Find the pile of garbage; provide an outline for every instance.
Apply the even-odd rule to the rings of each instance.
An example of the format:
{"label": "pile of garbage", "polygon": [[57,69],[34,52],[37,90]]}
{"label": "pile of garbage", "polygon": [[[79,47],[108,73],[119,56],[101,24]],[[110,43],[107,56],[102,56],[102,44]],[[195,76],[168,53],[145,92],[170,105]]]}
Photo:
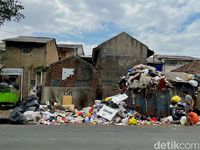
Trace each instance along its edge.
{"label": "pile of garbage", "polygon": [[164,88],[173,86],[166,80],[166,79],[163,73],[156,71],[157,70],[153,67],[141,64],[135,66],[134,67],[129,69],[127,73],[123,76],[121,78],[119,82],[118,81],[118,86],[120,90],[121,93],[125,93],[128,89],[137,90],[145,89],[153,87],[155,87],[159,90],[163,89]]}
{"label": "pile of garbage", "polygon": [[141,114],[131,109],[126,107],[127,106],[125,100],[129,97],[125,94],[119,94],[114,96],[108,97],[103,100],[95,100],[95,101],[93,106],[84,108],[80,110],[75,109],[74,111],[68,110],[61,105],[57,104],[52,106],[51,104],[47,105],[39,105],[39,104],[35,95],[30,95],[28,99],[24,101],[17,107],[12,110],[10,117],[11,123],[21,124],[32,123],[37,124],[54,125],[72,123],[72,124],[87,123],[91,125],[102,124],[126,125],[148,125],[152,124],[157,125],[161,123],[155,117],[151,118]]}
{"label": "pile of garbage", "polygon": [[102,124],[127,125],[156,125],[172,123],[178,123],[185,124],[186,120],[185,105],[186,104],[181,102],[181,97],[177,96],[172,97],[170,109],[171,109],[171,115],[166,118],[161,119],[160,121],[155,117],[152,118],[136,111],[131,107],[129,107],[127,101],[128,97],[126,94],[126,90],[134,90],[139,91],[142,89],[149,89],[153,88],[159,90],[172,86],[166,79],[163,73],[157,72],[155,68],[146,65],[140,64],[128,70],[128,73],[122,77],[118,84],[120,90],[120,94],[108,97],[102,100],[95,100],[93,105],[89,107],[84,108],[80,110],[74,109],[74,105],[72,103],[72,99],[68,100],[68,99],[63,100],[62,104],[59,104],[56,100],[54,93],[51,91],[52,98],[48,104],[44,105],[40,105],[37,98],[36,93],[38,91],[31,91],[27,100],[23,101],[20,105],[12,110],[10,117],[11,122],[21,124],[29,123],[50,125],[65,124],[70,123],[74,124],[83,123],[87,123],[91,125]]}
{"label": "pile of garbage", "polygon": [[167,86],[167,82],[163,74],[156,72],[155,68],[140,64],[136,66],[129,70],[127,74],[123,76],[118,85],[120,89],[120,94],[114,96],[108,97],[102,100],[95,100],[94,104],[90,107],[83,108],[82,110],[72,109],[69,110],[66,106],[72,103],[66,101],[66,105],[59,104],[55,99],[55,95],[51,90],[52,100],[46,105],[41,105],[36,102],[36,91],[32,91],[32,94],[30,94],[28,99],[24,101],[17,107],[13,110],[11,114],[10,119],[13,123],[18,123],[22,124],[29,123],[44,124],[49,125],[49,124],[84,123],[88,123],[92,125],[99,124],[104,124],[127,125],[147,125],[152,124],[157,125],[162,123],[154,117],[152,118],[141,114],[133,109],[133,108],[128,106],[127,102],[128,96],[124,93],[129,89],[135,89],[139,90],[147,87],[151,85],[156,85],[159,90]]}
{"label": "pile of garbage", "polygon": [[167,117],[162,119],[162,122],[166,124],[180,124],[185,125],[186,123],[186,107],[185,109],[186,103],[182,102],[181,99],[182,101],[181,97],[180,97],[176,95],[171,98],[170,111],[170,116]]}
{"label": "pile of garbage", "polygon": [[190,85],[194,87],[198,87],[198,81],[196,80],[195,79],[194,75],[190,74],[186,77],[188,78],[186,79]]}
{"label": "pile of garbage", "polygon": [[38,103],[38,99],[36,95],[36,91],[32,91],[34,90],[30,91],[29,96],[26,100],[22,101],[18,106],[13,109],[10,115],[10,120],[12,123],[21,124],[25,124],[27,122],[27,118],[31,117],[30,116],[30,114],[34,116],[34,119],[38,118],[39,117],[40,117],[38,110],[39,111],[40,104]]}

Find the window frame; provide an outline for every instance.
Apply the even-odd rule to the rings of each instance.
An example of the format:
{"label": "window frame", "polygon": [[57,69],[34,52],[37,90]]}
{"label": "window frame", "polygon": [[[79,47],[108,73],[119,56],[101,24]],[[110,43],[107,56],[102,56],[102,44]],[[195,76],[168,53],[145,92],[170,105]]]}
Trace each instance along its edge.
{"label": "window frame", "polygon": [[24,55],[31,55],[32,49],[33,48],[27,47],[21,47],[21,54]]}

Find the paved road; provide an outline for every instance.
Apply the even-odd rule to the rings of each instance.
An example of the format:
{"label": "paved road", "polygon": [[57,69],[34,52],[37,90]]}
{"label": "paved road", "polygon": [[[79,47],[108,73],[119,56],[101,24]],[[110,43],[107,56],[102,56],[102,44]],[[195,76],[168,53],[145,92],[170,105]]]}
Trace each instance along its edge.
{"label": "paved road", "polygon": [[135,127],[113,126],[107,125],[99,126],[77,125],[50,126],[38,125],[10,125],[2,124],[0,127],[0,150],[69,150],[121,150],[149,150],[154,149],[154,144],[158,143],[158,141],[165,142],[171,141],[182,142],[196,142],[200,143],[200,127],[158,127],[154,126],[150,127]]}

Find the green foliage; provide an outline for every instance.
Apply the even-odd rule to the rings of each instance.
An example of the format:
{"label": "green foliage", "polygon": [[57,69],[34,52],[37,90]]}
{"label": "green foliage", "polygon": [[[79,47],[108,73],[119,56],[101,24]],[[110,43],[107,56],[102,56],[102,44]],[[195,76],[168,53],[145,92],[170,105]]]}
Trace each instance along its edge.
{"label": "green foliage", "polygon": [[8,22],[12,20],[13,18],[13,20],[18,22],[20,19],[24,18],[24,16],[20,11],[24,9],[24,8],[21,3],[17,0],[0,0],[0,26],[1,26],[6,22]]}
{"label": "green foliage", "polygon": [[43,65],[40,65],[36,67],[35,70],[36,73],[40,73],[45,71],[46,69],[47,68]]}

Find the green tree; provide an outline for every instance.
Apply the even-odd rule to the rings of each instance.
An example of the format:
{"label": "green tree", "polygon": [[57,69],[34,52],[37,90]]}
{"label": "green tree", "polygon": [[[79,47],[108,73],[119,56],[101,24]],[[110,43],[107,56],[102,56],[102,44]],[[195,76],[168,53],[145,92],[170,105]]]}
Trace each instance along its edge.
{"label": "green tree", "polygon": [[9,21],[13,20],[18,22],[20,19],[24,18],[24,16],[20,11],[24,9],[24,8],[21,3],[22,2],[20,2],[17,0],[0,0],[0,26],[2,26],[5,22],[9,22]]}

